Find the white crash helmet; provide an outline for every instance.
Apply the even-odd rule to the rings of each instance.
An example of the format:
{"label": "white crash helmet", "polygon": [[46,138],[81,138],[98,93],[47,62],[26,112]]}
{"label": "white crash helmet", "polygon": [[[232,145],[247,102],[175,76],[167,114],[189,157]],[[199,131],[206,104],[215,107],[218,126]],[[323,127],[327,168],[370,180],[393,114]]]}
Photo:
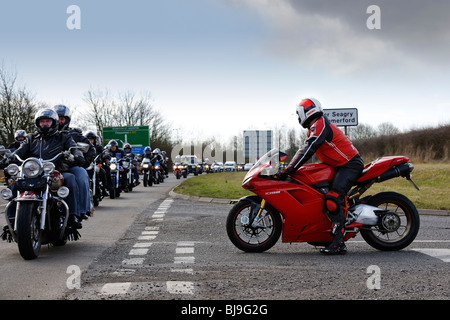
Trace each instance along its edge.
{"label": "white crash helmet", "polygon": [[296,111],[297,113],[299,122],[304,128],[308,128],[312,120],[316,118],[321,117],[323,114],[323,110],[321,105],[319,101],[313,98],[306,98],[308,99],[303,99],[299,104]]}

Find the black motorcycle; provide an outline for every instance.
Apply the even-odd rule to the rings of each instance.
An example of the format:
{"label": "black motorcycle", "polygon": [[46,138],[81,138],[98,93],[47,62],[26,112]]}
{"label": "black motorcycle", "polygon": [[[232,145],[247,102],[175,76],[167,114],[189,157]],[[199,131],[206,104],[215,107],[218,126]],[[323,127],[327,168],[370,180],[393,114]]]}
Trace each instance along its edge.
{"label": "black motorcycle", "polygon": [[112,184],[110,192],[110,199],[114,199],[121,196],[120,195],[124,188],[125,188],[123,176],[122,159],[115,157],[111,157],[110,160],[109,166],[111,178],[111,184]]}
{"label": "black motorcycle", "polygon": [[[92,207],[98,207],[99,203],[103,198],[102,191],[104,187],[100,178],[99,180],[99,171],[100,173],[102,163],[101,162],[102,158],[102,154],[98,154],[86,170],[90,179],[91,206]],[[91,216],[94,214],[91,212]]]}
{"label": "black motorcycle", "polygon": [[141,165],[141,171],[143,175],[143,183],[144,187],[151,186],[153,185],[154,177],[153,179],[154,170],[153,165],[150,159],[146,157],[145,156],[142,160]]}
{"label": "black motorcycle", "polygon": [[[1,190],[1,197],[5,200],[9,201],[5,209],[6,225],[0,238],[9,242],[16,242],[21,256],[27,260],[34,259],[39,256],[41,244],[52,244],[56,246],[65,245],[67,240],[78,240],[80,235],[77,230],[68,224],[69,208],[64,199],[69,195],[69,189],[63,185],[64,178],[60,172],[55,170],[55,166],[52,162],[62,155],[69,156],[69,151],[65,151],[48,160],[31,157],[23,161],[15,154],[21,165],[11,164],[6,169],[14,186]],[[13,189],[17,190],[17,195],[13,194]]]}
{"label": "black motorcycle", "polygon": [[131,155],[127,155],[122,159],[122,163],[123,173],[122,171],[124,182],[125,183],[124,188],[123,188],[125,192],[131,192],[138,184],[135,178],[135,176],[134,172],[137,161]]}

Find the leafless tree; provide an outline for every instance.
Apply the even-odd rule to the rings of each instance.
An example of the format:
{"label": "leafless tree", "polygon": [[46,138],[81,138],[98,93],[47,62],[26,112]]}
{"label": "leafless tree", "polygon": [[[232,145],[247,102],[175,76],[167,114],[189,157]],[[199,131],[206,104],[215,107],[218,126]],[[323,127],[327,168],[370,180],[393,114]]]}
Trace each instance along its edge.
{"label": "leafless tree", "polygon": [[377,134],[376,130],[370,125],[368,124],[360,123],[359,125],[355,127],[351,127],[349,131],[349,138],[352,140],[368,139],[369,138],[375,137]]}
{"label": "leafless tree", "polygon": [[114,97],[106,90],[90,90],[85,93],[84,100],[88,106],[88,113],[84,115],[82,120],[95,125],[98,135],[102,137],[103,131],[103,127],[122,126],[149,126],[150,139],[151,143],[156,145],[161,148],[167,149],[171,144],[171,129],[165,122],[162,116],[153,106],[151,94],[148,92],[138,96],[129,90]]}
{"label": "leafless tree", "polygon": [[0,144],[5,145],[5,147],[14,141],[14,135],[17,130],[21,129],[30,132],[35,132],[34,117],[37,107],[32,96],[24,87],[18,88],[16,84],[17,76],[15,72],[13,73],[9,72],[0,64]]}
{"label": "leafless tree", "polygon": [[378,135],[381,136],[385,135],[389,136],[398,134],[399,133],[399,129],[389,122],[382,122],[378,127]]}

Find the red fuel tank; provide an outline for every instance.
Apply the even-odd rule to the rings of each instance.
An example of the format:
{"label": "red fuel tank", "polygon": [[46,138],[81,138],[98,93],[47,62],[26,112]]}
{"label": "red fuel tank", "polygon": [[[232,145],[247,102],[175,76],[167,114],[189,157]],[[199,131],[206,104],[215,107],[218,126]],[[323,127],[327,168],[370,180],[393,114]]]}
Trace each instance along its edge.
{"label": "red fuel tank", "polygon": [[315,164],[310,164],[304,165],[292,175],[296,179],[301,181],[308,185],[314,185],[326,181],[332,180],[335,171],[334,168],[328,165],[320,163]]}

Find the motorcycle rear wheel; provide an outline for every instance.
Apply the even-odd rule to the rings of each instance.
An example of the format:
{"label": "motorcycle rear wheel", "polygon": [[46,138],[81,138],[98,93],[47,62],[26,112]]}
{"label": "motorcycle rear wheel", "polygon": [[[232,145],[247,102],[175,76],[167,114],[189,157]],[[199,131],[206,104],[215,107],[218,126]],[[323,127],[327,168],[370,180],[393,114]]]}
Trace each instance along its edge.
{"label": "motorcycle rear wheel", "polygon": [[39,203],[35,202],[20,202],[19,205],[17,220],[17,241],[20,254],[25,260],[29,260],[37,258],[39,256],[42,240],[42,231],[40,228],[40,216],[37,211]]}
{"label": "motorcycle rear wheel", "polygon": [[280,214],[275,210],[269,206],[266,206],[261,215],[260,221],[256,227],[251,226],[251,204],[247,201],[240,201],[229,212],[226,224],[227,234],[232,243],[238,248],[246,252],[262,252],[267,250],[274,246],[280,237],[282,229],[282,222]]}
{"label": "motorcycle rear wheel", "polygon": [[378,225],[365,229],[361,229],[361,234],[365,241],[371,246],[379,250],[386,251],[395,251],[403,249],[413,242],[419,230],[420,224],[420,218],[417,210],[414,204],[404,195],[394,192],[382,192],[372,196],[366,204],[377,207],[381,210],[387,211],[380,219]]}

